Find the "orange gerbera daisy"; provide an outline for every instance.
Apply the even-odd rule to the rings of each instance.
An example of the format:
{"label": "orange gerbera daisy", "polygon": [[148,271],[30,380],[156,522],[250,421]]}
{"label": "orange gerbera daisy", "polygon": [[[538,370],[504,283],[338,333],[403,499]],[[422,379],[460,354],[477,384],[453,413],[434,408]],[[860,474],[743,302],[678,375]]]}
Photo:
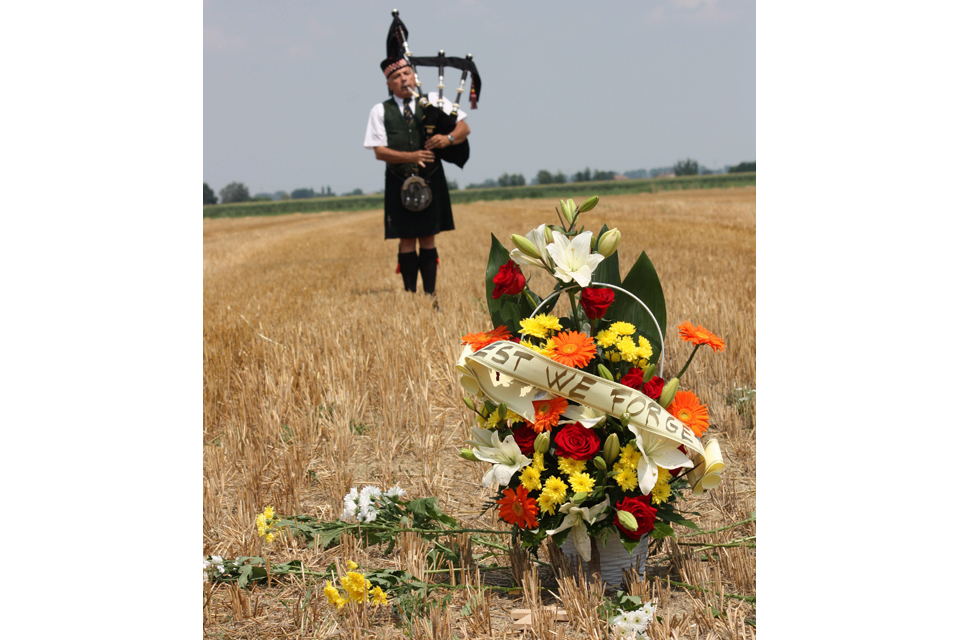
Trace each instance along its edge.
{"label": "orange gerbera daisy", "polygon": [[596,354],[596,347],[592,337],[580,332],[567,331],[554,336],[554,351],[550,358],[563,365],[579,368],[585,367]]}
{"label": "orange gerbera daisy", "polygon": [[698,398],[693,392],[687,391],[678,391],[668,408],[668,412],[686,425],[690,427],[697,437],[701,437],[708,427],[709,417],[707,407],[700,404]]}
{"label": "orange gerbera daisy", "polygon": [[520,528],[533,528],[539,526],[536,517],[538,509],[535,499],[529,496],[526,488],[521,485],[514,490],[509,488],[504,490],[504,497],[496,503],[500,505],[499,514],[502,520],[510,524],[514,524]]}
{"label": "orange gerbera daisy", "polygon": [[699,325],[695,327],[689,322],[684,322],[679,327],[680,336],[684,341],[699,345],[704,344],[709,346],[716,352],[725,350],[725,344],[723,340],[711,332]]}
{"label": "orange gerbera daisy", "polygon": [[531,426],[537,433],[548,432],[557,425],[562,414],[566,409],[568,404],[565,398],[560,397],[549,400],[532,401],[535,413],[535,421]]}
{"label": "orange gerbera daisy", "polygon": [[497,341],[508,340],[512,337],[506,326],[501,325],[495,329],[488,332],[468,334],[462,337],[462,345],[472,345],[474,352]]}

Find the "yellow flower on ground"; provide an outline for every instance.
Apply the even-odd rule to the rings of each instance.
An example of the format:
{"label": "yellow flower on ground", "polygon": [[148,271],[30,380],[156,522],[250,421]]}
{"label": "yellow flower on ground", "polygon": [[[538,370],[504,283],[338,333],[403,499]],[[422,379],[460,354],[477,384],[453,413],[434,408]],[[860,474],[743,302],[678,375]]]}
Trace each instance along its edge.
{"label": "yellow flower on ground", "polygon": [[346,576],[341,579],[342,586],[347,593],[350,601],[361,602],[366,599],[368,590],[371,586],[370,582],[366,580],[364,575],[356,572],[348,572]]}
{"label": "yellow flower on ground", "polygon": [[559,470],[563,473],[569,476],[576,473],[583,472],[586,466],[586,460],[576,460],[571,458],[559,457],[558,462]]}
{"label": "yellow flower on ground", "polygon": [[655,504],[660,504],[667,501],[671,495],[671,490],[669,482],[671,478],[669,471],[661,467],[658,467],[658,479],[650,494],[652,503]]}
{"label": "yellow flower on ground", "polygon": [[569,479],[570,481],[570,485],[574,492],[589,492],[593,490],[595,484],[595,480],[587,474],[582,472],[578,472],[571,475]]}
{"label": "yellow flower on ground", "polygon": [[338,589],[328,580],[323,591],[324,594],[327,598],[329,604],[337,606],[339,608],[342,606],[343,600]]}
{"label": "yellow flower on ground", "polygon": [[540,478],[540,471],[531,466],[526,466],[521,473],[520,478],[522,486],[528,491],[533,491],[540,490],[542,486]]}
{"label": "yellow flower on ground", "polygon": [[274,538],[275,538],[274,534],[272,532],[268,532],[264,537],[265,540],[268,544],[273,542]]}
{"label": "yellow flower on ground", "polygon": [[539,452],[534,452],[533,463],[529,466],[539,472],[545,471],[544,460],[544,454]]}
{"label": "yellow flower on ground", "polygon": [[377,586],[372,589],[369,594],[372,604],[377,605],[387,605],[387,600],[385,592],[380,588],[382,587]]}
{"label": "yellow flower on ground", "polygon": [[348,568],[352,571],[358,568],[358,564],[351,560],[347,562],[347,564]]}
{"label": "yellow flower on ground", "polygon": [[626,322],[619,321],[612,324],[609,329],[615,333],[621,336],[628,336],[634,334],[636,330],[635,326],[631,324]]}
{"label": "yellow flower on ground", "polygon": [[638,484],[638,477],[635,468],[625,468],[613,475],[613,476],[616,481],[622,490],[626,491],[630,491],[636,488]]}
{"label": "yellow flower on ground", "polygon": [[274,510],[272,506],[267,506],[264,511],[264,515],[267,519],[271,520],[275,518],[275,514]]}
{"label": "yellow flower on ground", "polygon": [[256,525],[258,532],[258,536],[263,537],[266,533],[266,519],[263,514],[259,514],[256,518]]}

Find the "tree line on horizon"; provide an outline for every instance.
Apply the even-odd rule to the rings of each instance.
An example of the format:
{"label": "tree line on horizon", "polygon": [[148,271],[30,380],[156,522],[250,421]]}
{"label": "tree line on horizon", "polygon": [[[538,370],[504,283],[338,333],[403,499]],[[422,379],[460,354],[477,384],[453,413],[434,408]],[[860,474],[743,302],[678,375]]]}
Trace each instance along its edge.
{"label": "tree line on horizon", "polygon": [[[300,188],[289,192],[259,193],[251,197],[248,188],[241,182],[232,182],[220,190],[219,201],[224,204],[242,202],[332,197],[337,196],[328,185],[317,193],[311,188]],[[627,171],[622,174],[625,178],[636,179],[672,176],[708,175],[718,173],[731,173],[756,172],[756,161],[744,162],[717,171],[706,169],[695,160],[688,158],[684,160],[679,160],[671,167]],[[607,180],[613,180],[617,174],[612,171],[592,170],[587,167],[567,177],[560,169],[554,174],[544,169],[539,170],[530,185],[559,184]],[[521,186],[525,186],[527,182],[523,174],[509,174],[505,172],[498,179],[488,179],[481,183],[470,183],[465,189],[476,189]],[[218,204],[217,194],[204,182],[204,206]],[[460,190],[455,180],[447,180],[448,188],[452,191]],[[365,195],[363,191],[358,188],[341,196]]]}

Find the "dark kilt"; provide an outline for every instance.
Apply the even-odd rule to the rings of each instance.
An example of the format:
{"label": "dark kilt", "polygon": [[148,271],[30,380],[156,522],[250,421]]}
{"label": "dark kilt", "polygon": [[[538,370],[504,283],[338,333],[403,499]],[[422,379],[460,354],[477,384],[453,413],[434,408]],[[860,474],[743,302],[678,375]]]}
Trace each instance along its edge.
{"label": "dark kilt", "polygon": [[384,209],[385,239],[408,238],[416,238],[434,235],[442,231],[455,230],[449,193],[442,163],[439,159],[436,164],[436,169],[428,179],[432,195],[431,205],[421,212],[408,211],[401,203],[401,188],[404,180],[396,174],[388,167],[386,171],[385,186],[385,202]]}

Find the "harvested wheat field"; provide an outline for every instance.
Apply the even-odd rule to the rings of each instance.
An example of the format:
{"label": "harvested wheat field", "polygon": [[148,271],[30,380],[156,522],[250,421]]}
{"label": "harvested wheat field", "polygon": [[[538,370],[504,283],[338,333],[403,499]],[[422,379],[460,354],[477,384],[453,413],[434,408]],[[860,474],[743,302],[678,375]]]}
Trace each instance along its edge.
{"label": "harvested wheat field", "polygon": [[[464,334],[492,329],[484,304],[484,274],[492,232],[510,248],[509,236],[556,220],[553,200],[515,200],[455,206],[456,231],[439,234],[438,311],[424,294],[406,294],[395,271],[397,241],[383,241],[382,211],[204,220],[204,398],[203,555],[263,558],[268,577],[239,586],[236,581],[204,581],[204,636],[215,638],[396,638],[607,637],[598,589],[553,576],[545,549],[539,557],[544,564],[510,563],[510,536],[460,533],[440,539],[459,561],[428,562],[424,553],[434,544],[406,532],[393,544],[365,545],[348,533],[326,548],[282,529],[269,544],[258,532],[257,517],[268,506],[286,517],[303,514],[326,522],[339,520],[350,487],[402,487],[410,498],[437,497],[437,505],[465,528],[494,531],[507,526],[480,506],[495,493],[479,482],[487,466],[457,457],[475,416],[465,405],[454,369]],[[700,351],[683,380],[710,409],[710,435],[719,439],[727,465],[721,485],[684,505],[705,534],[677,526],[677,538],[652,546],[645,577],[630,584],[630,591],[657,604],[656,619],[646,631],[650,638],[753,638],[756,630],[755,409],[755,187],[601,197],[599,205],[580,219],[595,234],[604,223],[621,230],[620,263],[623,273],[644,250],[659,272],[667,303],[666,378],[676,373],[690,351],[675,329],[683,321],[700,324],[725,339],[726,352]],[[330,563],[343,567],[356,561],[359,573],[402,568],[432,587],[413,593],[387,593],[391,606],[334,608],[323,593]],[[533,631],[513,630],[512,609],[533,609]],[[529,285],[543,295],[553,286],[545,273],[531,273]],[[549,605],[565,608],[569,621],[551,619]]]}

